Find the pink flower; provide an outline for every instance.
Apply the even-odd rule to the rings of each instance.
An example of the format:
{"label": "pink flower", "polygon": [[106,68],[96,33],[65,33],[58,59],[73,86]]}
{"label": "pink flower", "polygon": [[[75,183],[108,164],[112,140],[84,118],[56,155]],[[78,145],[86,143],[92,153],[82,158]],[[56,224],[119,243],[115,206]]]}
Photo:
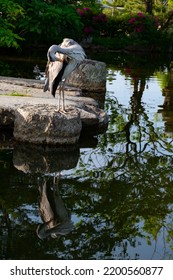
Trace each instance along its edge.
{"label": "pink flower", "polygon": [[84,28],[84,32],[88,34],[91,33],[93,33],[93,28],[89,26],[88,26]]}
{"label": "pink flower", "polygon": [[137,27],[136,30],[138,33],[141,33],[143,29],[141,25],[140,27]]}
{"label": "pink flower", "polygon": [[142,12],[138,12],[137,14],[140,18],[141,17],[145,18],[145,16]]}
{"label": "pink flower", "polygon": [[82,17],[82,16],[86,16],[85,15],[84,11],[79,8],[77,10],[78,14]]}
{"label": "pink flower", "polygon": [[88,7],[84,7],[83,10],[86,11],[90,11],[92,10]]}
{"label": "pink flower", "polygon": [[131,18],[129,21],[130,24],[132,24],[136,22],[136,18]]}

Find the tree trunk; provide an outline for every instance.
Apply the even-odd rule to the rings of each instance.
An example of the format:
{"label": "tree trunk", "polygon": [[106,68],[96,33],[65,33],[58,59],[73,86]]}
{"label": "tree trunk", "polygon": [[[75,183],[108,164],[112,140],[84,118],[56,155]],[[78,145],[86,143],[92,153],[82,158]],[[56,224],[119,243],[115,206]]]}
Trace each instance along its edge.
{"label": "tree trunk", "polygon": [[150,14],[152,14],[153,6],[153,0],[147,0],[145,1],[146,3],[146,12]]}

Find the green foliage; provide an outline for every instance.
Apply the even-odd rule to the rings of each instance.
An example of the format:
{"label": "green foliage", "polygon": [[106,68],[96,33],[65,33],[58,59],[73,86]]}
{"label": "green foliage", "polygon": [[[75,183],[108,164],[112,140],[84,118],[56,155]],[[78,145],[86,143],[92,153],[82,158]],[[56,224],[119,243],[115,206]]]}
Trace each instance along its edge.
{"label": "green foliage", "polygon": [[[168,6],[163,5],[162,0],[153,1],[152,12],[154,16],[149,16],[146,12],[147,1],[131,0],[124,1],[120,0],[110,1],[87,0],[83,1],[67,0],[32,0],[28,1],[24,0],[17,0],[13,1],[9,0],[0,0],[0,23],[1,27],[0,32],[0,47],[13,47],[18,48],[19,44],[23,47],[47,45],[61,41],[65,37],[71,37],[78,41],[88,36],[92,36],[94,41],[99,41],[104,43],[106,37],[110,43],[112,49],[111,37],[113,41],[117,40],[119,46],[123,47],[130,44],[148,45],[155,44],[164,45],[165,41],[172,40],[173,20],[170,15],[173,4],[172,0],[168,1]],[[135,23],[129,25],[129,20],[135,17]],[[156,21],[154,15],[158,20],[158,28],[155,27]],[[143,17],[138,16],[140,11]],[[103,4],[108,6],[104,9]],[[24,41],[20,41],[23,37]]]}
{"label": "green foliage", "polygon": [[40,1],[33,0],[26,4],[25,8],[27,12],[25,18],[21,19],[18,25],[19,30],[23,33],[28,42],[36,44],[46,43],[57,42],[61,40],[65,37],[74,37],[72,38],[80,37],[81,29],[81,24],[80,19],[76,11],[73,7],[69,5],[65,6],[53,4],[48,3]]}
{"label": "green foliage", "polygon": [[12,31],[12,30],[14,27],[13,25],[6,22],[4,20],[2,23],[0,19],[1,30],[0,28],[0,47],[12,47],[19,48],[19,45],[18,40],[22,40],[23,39]]}
{"label": "green foliage", "polygon": [[76,2],[75,5],[77,8],[82,8],[87,7],[91,9],[93,13],[100,13],[102,10],[102,3],[101,5],[100,1],[96,0],[85,0],[83,1],[74,1]]}
{"label": "green foliage", "polygon": [[22,7],[18,4],[13,1],[9,0],[0,0],[0,27],[1,25],[0,32],[0,47],[12,47],[19,48],[19,43],[18,41],[23,39],[15,32],[15,24],[16,20],[17,20],[24,15],[24,11]]}
{"label": "green foliage", "polygon": [[173,9],[173,0],[168,0],[168,5],[169,9]]}
{"label": "green foliage", "polygon": [[131,13],[132,10],[134,13],[140,11],[145,11],[145,5],[143,1],[139,0],[129,0],[131,1],[115,0],[111,1],[103,0],[105,1],[101,1],[106,5],[107,8],[105,10],[109,15],[110,16],[116,17],[117,16],[126,13]]}

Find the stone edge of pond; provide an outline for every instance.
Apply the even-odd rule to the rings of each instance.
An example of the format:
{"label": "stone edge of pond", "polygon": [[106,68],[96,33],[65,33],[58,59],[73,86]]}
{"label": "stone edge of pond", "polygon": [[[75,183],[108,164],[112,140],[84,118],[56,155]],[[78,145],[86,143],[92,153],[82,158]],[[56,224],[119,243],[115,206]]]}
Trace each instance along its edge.
{"label": "stone edge of pond", "polygon": [[[31,79],[25,79],[9,77],[4,77],[0,76],[0,129],[4,128],[9,129],[15,130],[16,122],[16,115],[20,108],[25,107],[25,109],[30,107],[30,114],[37,111],[40,106],[46,108],[48,116],[50,113],[49,120],[49,124],[54,125],[54,121],[50,121],[51,115],[58,120],[58,116],[56,103],[59,99],[51,97],[49,93],[43,93],[43,87],[44,81],[39,81]],[[80,120],[78,119],[77,123],[81,122],[81,130],[75,141],[69,142],[66,142],[62,137],[62,141],[51,141],[50,137],[44,138],[41,135],[40,142],[37,136],[37,144],[42,144],[43,142],[47,144],[63,144],[64,142],[67,144],[72,144],[78,140],[81,133],[87,135],[96,136],[99,134],[103,133],[107,130],[108,122],[108,115],[103,109],[99,108],[98,102],[96,102],[93,98],[85,97],[81,96],[81,90],[73,87],[67,89],[65,93],[65,98],[66,106],[68,110],[74,109],[78,112],[80,116]],[[18,139],[18,141],[23,142],[34,143],[33,138],[26,141],[26,137],[22,138],[22,130],[21,135]],[[45,118],[41,114],[41,110],[39,111],[40,117],[39,122],[42,121],[43,122]],[[63,124],[68,130],[68,125]],[[63,121],[66,117],[64,113]],[[27,123],[29,130],[29,122]],[[35,125],[35,129],[37,129],[37,125]],[[48,123],[44,125],[47,127]],[[40,127],[38,124],[38,130]],[[71,139],[75,139],[72,136]],[[71,132],[73,130],[70,128]],[[59,119],[63,117],[61,116]],[[35,116],[30,117],[31,118]]]}

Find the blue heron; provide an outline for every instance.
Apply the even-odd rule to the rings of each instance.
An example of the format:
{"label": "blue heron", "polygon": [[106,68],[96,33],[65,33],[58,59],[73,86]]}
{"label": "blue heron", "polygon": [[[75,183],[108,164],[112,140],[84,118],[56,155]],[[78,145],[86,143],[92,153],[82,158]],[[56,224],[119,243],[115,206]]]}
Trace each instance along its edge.
{"label": "blue heron", "polygon": [[55,97],[57,87],[59,86],[59,101],[58,110],[60,110],[60,103],[62,98],[62,111],[65,111],[64,96],[64,89],[66,80],[71,73],[76,69],[81,62],[85,59],[86,55],[83,49],[77,42],[72,39],[65,38],[61,44],[59,45],[53,45],[48,49],[47,56],[48,60],[46,68],[46,76],[47,76],[44,87],[44,91],[45,91],[49,90],[51,94]]}

